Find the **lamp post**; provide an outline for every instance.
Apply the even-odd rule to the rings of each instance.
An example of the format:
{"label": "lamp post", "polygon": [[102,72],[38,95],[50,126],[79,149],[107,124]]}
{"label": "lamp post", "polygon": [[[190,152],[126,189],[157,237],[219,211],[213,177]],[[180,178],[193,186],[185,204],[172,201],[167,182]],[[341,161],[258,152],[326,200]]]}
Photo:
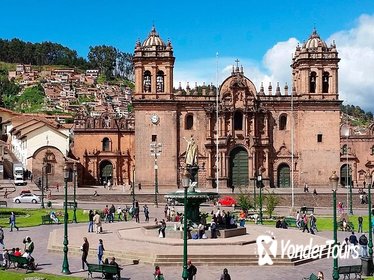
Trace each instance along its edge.
{"label": "lamp post", "polygon": [[186,171],[186,173],[182,175],[182,185],[184,189],[184,207],[183,226],[183,267],[182,278],[185,280],[189,279],[188,278],[187,263],[187,191],[189,187],[190,183],[190,178],[188,173]]}
{"label": "lamp post", "polygon": [[369,248],[369,255],[371,261],[373,256],[373,252],[372,231],[372,221],[371,196],[371,187],[373,182],[372,177],[370,174],[370,170],[367,170],[366,179],[368,183],[368,202],[369,222],[368,220],[369,226],[369,234],[368,232],[369,238],[368,246]]}
{"label": "lamp post", "polygon": [[161,143],[153,142],[150,145],[150,149],[151,153],[154,157],[154,161],[155,179],[154,177],[155,183],[155,206],[157,209],[158,205],[158,196],[157,198],[158,190],[158,165],[157,160],[160,155],[162,151],[162,145]]}
{"label": "lamp post", "polygon": [[336,193],[339,179],[337,175],[336,176],[336,171],[333,171],[333,173],[330,177],[329,179],[331,186],[333,194],[333,230],[334,228],[333,236],[334,240],[333,255],[333,273],[332,275],[334,280],[338,280],[339,279],[338,266],[338,256],[337,252],[338,248],[337,239],[337,224],[336,203]]}
{"label": "lamp post", "polygon": [[352,206],[353,204],[352,199],[353,201],[352,194],[352,184],[353,182],[352,177],[349,176],[350,175],[350,168],[348,164],[347,171],[348,175],[347,177],[351,179],[349,183],[349,214],[352,215],[353,215],[353,208]]}
{"label": "lamp post", "polygon": [[75,162],[74,161],[73,168],[73,192],[73,200],[74,204],[73,213],[73,222],[76,223],[77,223],[76,213],[77,207],[76,197],[77,179],[77,166]]}
{"label": "lamp post", "polygon": [[132,195],[133,207],[135,207],[135,165],[131,166],[133,167],[132,184]]}
{"label": "lamp post", "polygon": [[263,219],[262,202],[262,173],[260,168],[258,173],[257,180],[257,186],[260,190],[259,195],[260,200],[259,198],[260,215],[259,216],[260,224],[263,224]]}
{"label": "lamp post", "polygon": [[69,271],[68,252],[68,229],[67,225],[68,221],[67,202],[67,191],[69,176],[69,170],[66,164],[65,163],[63,171],[65,187],[64,200],[64,238],[63,242],[64,248],[63,247],[64,256],[62,268],[62,273],[65,274],[71,274],[70,269]]}
{"label": "lamp post", "polygon": [[40,188],[42,192],[41,203],[41,208],[45,209],[43,208],[45,208],[44,201],[44,187],[42,181],[43,176],[43,172],[44,166],[42,169],[42,178],[39,178],[38,182],[39,188]]}

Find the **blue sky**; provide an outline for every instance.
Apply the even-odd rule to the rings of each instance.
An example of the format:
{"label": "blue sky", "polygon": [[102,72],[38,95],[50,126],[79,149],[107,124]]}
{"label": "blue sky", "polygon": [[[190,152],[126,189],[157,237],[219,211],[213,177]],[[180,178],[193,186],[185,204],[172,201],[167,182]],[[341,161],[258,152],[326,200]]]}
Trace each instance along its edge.
{"label": "blue sky", "polygon": [[[136,1],[60,0],[16,1],[2,0],[0,38],[9,39],[16,37],[31,42],[51,41],[60,43],[78,51],[81,56],[86,57],[89,45],[109,44],[125,52],[132,52],[137,39],[144,40],[154,23],[161,36],[165,41],[169,38],[172,42],[176,58],[175,73],[175,82],[216,82],[216,53],[219,52],[218,65],[219,81],[223,80],[229,72],[230,66],[237,57],[244,66],[245,74],[259,87],[260,81],[276,83],[278,80],[282,85],[286,82],[290,83],[290,71],[291,56],[296,43],[308,39],[314,25],[322,38],[328,42],[334,39],[342,58],[340,79],[345,78],[340,87],[341,97],[365,108],[370,108],[365,99],[373,84],[365,79],[369,72],[374,72],[374,33],[369,30],[374,25],[374,4],[371,0],[355,1],[293,1],[289,0],[277,1],[181,1]],[[366,52],[373,63],[366,57],[363,62],[368,68],[360,71],[361,91],[357,90],[357,81],[346,81],[352,78],[352,65],[362,69],[362,57],[353,58],[349,51],[353,41],[354,53]],[[366,45],[364,49],[359,49],[362,44]],[[362,30],[366,31],[365,35],[360,34]],[[342,62],[346,55],[348,61]]]}

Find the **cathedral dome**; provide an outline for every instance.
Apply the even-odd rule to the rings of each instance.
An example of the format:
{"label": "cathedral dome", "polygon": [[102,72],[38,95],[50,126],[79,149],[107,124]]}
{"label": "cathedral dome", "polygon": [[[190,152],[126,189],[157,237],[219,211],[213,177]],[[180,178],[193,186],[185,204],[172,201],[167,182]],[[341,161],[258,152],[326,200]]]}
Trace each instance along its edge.
{"label": "cathedral dome", "polygon": [[165,43],[163,41],[159,36],[159,35],[156,31],[155,27],[153,26],[151,31],[148,37],[142,44],[143,47],[161,46],[165,47]]}
{"label": "cathedral dome", "polygon": [[305,48],[310,50],[314,50],[321,46],[323,49],[327,49],[327,45],[326,44],[320,37],[315,29],[314,28],[313,32],[310,37],[304,45]]}

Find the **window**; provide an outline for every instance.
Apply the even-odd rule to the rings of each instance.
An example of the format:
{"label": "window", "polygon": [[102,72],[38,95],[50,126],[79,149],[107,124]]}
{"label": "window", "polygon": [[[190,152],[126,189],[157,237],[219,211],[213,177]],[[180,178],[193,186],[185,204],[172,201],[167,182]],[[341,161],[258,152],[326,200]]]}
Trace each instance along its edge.
{"label": "window", "polygon": [[234,130],[242,130],[243,128],[243,115],[241,111],[235,111],[234,114]]}
{"label": "window", "polygon": [[157,72],[156,83],[157,83],[156,86],[156,91],[159,92],[164,92],[164,73],[163,71],[159,71]]}
{"label": "window", "polygon": [[103,151],[110,151],[110,142],[109,137],[108,139],[107,137],[103,139],[102,144],[103,147],[102,148]]}
{"label": "window", "polygon": [[151,92],[151,75],[150,71],[146,71],[144,72],[143,81],[143,88],[144,92]]}
{"label": "window", "polygon": [[374,155],[374,144],[371,148],[371,155]]}
{"label": "window", "polygon": [[328,72],[324,72],[323,74],[322,83],[322,93],[328,93],[329,91],[329,74]]}
{"label": "window", "polygon": [[309,90],[310,88],[310,93],[315,93],[316,87],[316,72],[311,72],[310,79],[310,83]]}
{"label": "window", "polygon": [[185,129],[187,130],[191,130],[193,128],[193,124],[194,120],[193,121],[193,116],[192,114],[188,114],[186,117],[185,122]]}
{"label": "window", "polygon": [[322,134],[318,134],[317,137],[317,142],[320,143],[321,143],[323,138],[322,137],[323,135]]}
{"label": "window", "polygon": [[151,140],[151,142],[157,142],[157,135],[152,135]]}
{"label": "window", "polygon": [[281,117],[280,115],[279,124],[279,130],[285,130],[287,125],[287,117],[286,115],[282,115]]}
{"label": "window", "polygon": [[46,174],[52,174],[52,164],[51,163],[47,163],[46,166]]}
{"label": "window", "polygon": [[346,155],[348,151],[348,147],[346,144],[342,146],[341,150],[341,154]]}

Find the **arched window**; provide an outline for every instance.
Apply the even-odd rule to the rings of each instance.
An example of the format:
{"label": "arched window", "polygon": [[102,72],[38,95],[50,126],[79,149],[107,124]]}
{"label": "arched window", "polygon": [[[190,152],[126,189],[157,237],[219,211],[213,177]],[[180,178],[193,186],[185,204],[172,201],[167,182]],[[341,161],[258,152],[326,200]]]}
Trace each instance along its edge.
{"label": "arched window", "polygon": [[309,85],[310,93],[315,93],[316,87],[316,72],[311,72],[310,77],[310,81]]}
{"label": "arched window", "polygon": [[242,130],[243,128],[243,115],[241,111],[235,111],[234,116],[234,130]]}
{"label": "arched window", "polygon": [[110,142],[109,138],[105,137],[102,142],[102,150],[105,151],[110,151]]}
{"label": "arched window", "polygon": [[188,114],[186,117],[185,122],[185,129],[187,130],[191,130],[193,128],[193,124],[194,120],[193,121],[193,116],[192,114]]}
{"label": "arched window", "polygon": [[329,91],[329,74],[328,72],[324,72],[323,74],[322,83],[322,93],[328,93]]}
{"label": "arched window", "polygon": [[341,149],[341,153],[342,155],[346,155],[348,151],[348,147],[346,143],[345,145],[343,145]]}
{"label": "arched window", "polygon": [[150,70],[149,72],[148,70],[144,72],[143,81],[143,88],[144,92],[151,92],[151,75]]}
{"label": "arched window", "polygon": [[156,83],[157,83],[156,87],[156,91],[159,92],[164,92],[164,73],[163,71],[159,71],[157,72]]}
{"label": "arched window", "polygon": [[287,126],[287,117],[286,115],[282,115],[281,117],[280,115],[279,122],[279,130],[285,130]]}

